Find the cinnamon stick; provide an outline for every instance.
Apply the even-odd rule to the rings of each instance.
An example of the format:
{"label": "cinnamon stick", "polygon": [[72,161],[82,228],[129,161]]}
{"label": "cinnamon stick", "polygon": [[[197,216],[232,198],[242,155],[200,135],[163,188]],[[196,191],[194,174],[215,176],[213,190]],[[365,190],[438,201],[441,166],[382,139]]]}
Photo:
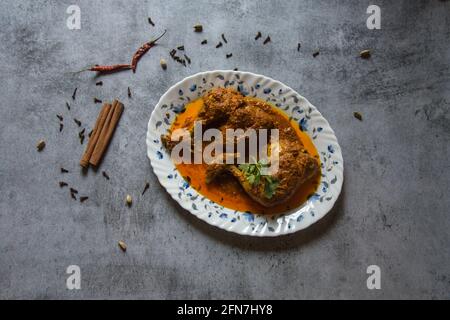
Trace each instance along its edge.
{"label": "cinnamon stick", "polygon": [[87,146],[85,151],[80,161],[80,165],[84,168],[87,168],[89,165],[89,161],[99,138],[102,129],[104,125],[107,118],[108,114],[111,110],[111,104],[103,104],[103,106],[98,116],[93,130]]}
{"label": "cinnamon stick", "polygon": [[114,100],[110,111],[100,132],[98,140],[96,144],[93,152],[89,160],[89,164],[95,167],[99,164],[108,146],[120,118],[123,111],[124,106],[120,101]]}

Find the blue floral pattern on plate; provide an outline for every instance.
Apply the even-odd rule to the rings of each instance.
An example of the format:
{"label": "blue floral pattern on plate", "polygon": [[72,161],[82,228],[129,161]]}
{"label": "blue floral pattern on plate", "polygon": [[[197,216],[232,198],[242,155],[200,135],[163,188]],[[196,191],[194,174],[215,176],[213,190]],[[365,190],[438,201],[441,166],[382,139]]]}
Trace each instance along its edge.
{"label": "blue floral pattern on plate", "polygon": [[[153,111],[148,125],[147,140],[147,153],[154,171],[160,182],[174,199],[185,209],[204,221],[223,229],[245,235],[256,236],[276,236],[291,233],[305,228],[321,219],[332,207],[340,194],[343,182],[343,160],[340,147],[333,131],[327,122],[320,113],[311,103],[288,86],[267,77],[247,72],[218,70],[200,73],[186,78],[173,86],[163,95]],[[285,213],[273,215],[260,215],[249,212],[242,212],[226,208],[204,197],[193,188],[178,173],[169,156],[162,146],[160,136],[166,133],[175,117],[183,111],[187,103],[200,97],[213,87],[233,87],[244,95],[256,97],[268,101],[286,113],[291,119],[299,124],[300,128],[310,136],[320,155],[322,169],[321,182],[319,187],[314,194],[310,195],[304,204]]]}

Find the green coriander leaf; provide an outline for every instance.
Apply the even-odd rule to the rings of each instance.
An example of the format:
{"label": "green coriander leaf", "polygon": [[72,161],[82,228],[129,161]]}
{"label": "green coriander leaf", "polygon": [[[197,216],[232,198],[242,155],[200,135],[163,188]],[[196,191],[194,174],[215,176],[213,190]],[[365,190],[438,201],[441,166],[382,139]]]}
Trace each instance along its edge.
{"label": "green coriander leaf", "polygon": [[275,180],[268,176],[266,176],[265,191],[265,196],[269,199],[271,199],[275,193],[279,183],[277,180]]}

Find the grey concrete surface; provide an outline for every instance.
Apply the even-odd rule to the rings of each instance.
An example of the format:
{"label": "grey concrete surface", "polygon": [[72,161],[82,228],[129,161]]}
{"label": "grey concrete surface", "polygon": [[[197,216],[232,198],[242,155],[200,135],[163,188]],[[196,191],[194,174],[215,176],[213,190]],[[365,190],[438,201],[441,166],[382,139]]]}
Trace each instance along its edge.
{"label": "grey concrete surface", "polygon": [[[223,1],[27,1],[2,0],[0,4],[0,131],[0,298],[62,299],[95,298],[190,298],[311,299],[450,298],[450,199],[448,194],[450,189],[450,1]],[[345,163],[345,180],[342,194],[331,214],[318,224],[303,232],[276,239],[254,239],[226,233],[201,222],[178,206],[158,183],[146,156],[145,134],[150,113],[161,95],[174,83],[196,72],[215,69],[231,69],[236,67],[275,78],[294,88],[319,108],[334,129],[342,147]],[[84,148],[77,139],[78,128],[72,119],[78,117],[88,129],[92,125],[100,106],[93,103],[93,97],[109,100],[118,97],[127,107],[99,172],[80,173],[78,162]],[[160,33],[166,27],[168,35],[141,60],[136,74],[125,72],[99,77],[87,73],[75,75],[70,73],[91,64],[126,62],[138,45]],[[66,267],[73,264],[81,267],[81,290],[66,290]],[[381,6],[382,30],[368,30],[366,8],[373,3]],[[68,30],[66,9],[72,3],[81,7],[82,30]],[[186,68],[171,61],[169,50],[183,43],[193,63]],[[366,268],[373,263],[381,268],[381,290],[368,290]],[[67,189],[60,189],[58,183],[62,179],[90,198],[83,204],[72,200]],[[253,39],[257,31],[271,36],[272,42],[264,46]],[[368,47],[374,51],[371,60],[361,60],[357,54]],[[214,49],[222,32],[230,43],[219,49]],[[206,28],[202,35],[194,33],[191,28],[198,21]],[[45,139],[47,146],[42,153],[35,152],[38,139]],[[132,208],[125,207],[124,198],[128,192],[134,197]],[[129,245],[126,253],[119,251],[117,243],[121,238]],[[60,134],[56,114],[64,115],[64,130]],[[169,61],[168,71],[162,71],[158,61],[162,57]],[[146,181],[150,182],[150,190],[143,196],[139,195]],[[361,122],[353,118],[353,111],[360,111],[365,119]],[[106,170],[111,178],[108,182],[101,175],[100,170]],[[75,102],[70,98],[75,87],[79,89]],[[153,17],[155,28],[146,23],[148,16]],[[71,171],[67,175],[59,172],[61,165]],[[130,85],[133,95],[129,100],[126,91]],[[313,59],[312,53],[318,49],[321,55]],[[65,101],[71,104],[71,111],[66,110]],[[100,80],[105,84],[101,87],[93,85]],[[234,57],[226,59],[225,54],[230,52]],[[206,37],[208,45],[199,45]]]}

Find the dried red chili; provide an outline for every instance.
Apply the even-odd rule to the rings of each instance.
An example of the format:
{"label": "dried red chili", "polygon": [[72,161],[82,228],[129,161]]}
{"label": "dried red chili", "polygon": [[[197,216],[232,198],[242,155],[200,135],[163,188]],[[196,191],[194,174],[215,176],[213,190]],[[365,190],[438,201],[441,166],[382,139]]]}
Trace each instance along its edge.
{"label": "dried red chili", "polygon": [[102,73],[108,73],[122,70],[126,70],[131,69],[131,65],[127,64],[117,64],[115,65],[96,65],[92,67],[76,72],[77,73],[83,72],[86,71],[92,71]]}
{"label": "dried red chili", "polygon": [[97,65],[87,69],[87,71],[106,72],[112,72],[116,71],[123,70],[131,69],[131,65],[127,64],[118,64],[116,65]]}
{"label": "dried red chili", "polygon": [[154,46],[156,45],[156,42],[164,36],[166,32],[166,30],[165,29],[164,33],[155,39],[148,42],[144,44],[137,50],[133,56],[131,64],[131,68],[133,71],[134,73],[136,70],[137,64],[141,57]]}

